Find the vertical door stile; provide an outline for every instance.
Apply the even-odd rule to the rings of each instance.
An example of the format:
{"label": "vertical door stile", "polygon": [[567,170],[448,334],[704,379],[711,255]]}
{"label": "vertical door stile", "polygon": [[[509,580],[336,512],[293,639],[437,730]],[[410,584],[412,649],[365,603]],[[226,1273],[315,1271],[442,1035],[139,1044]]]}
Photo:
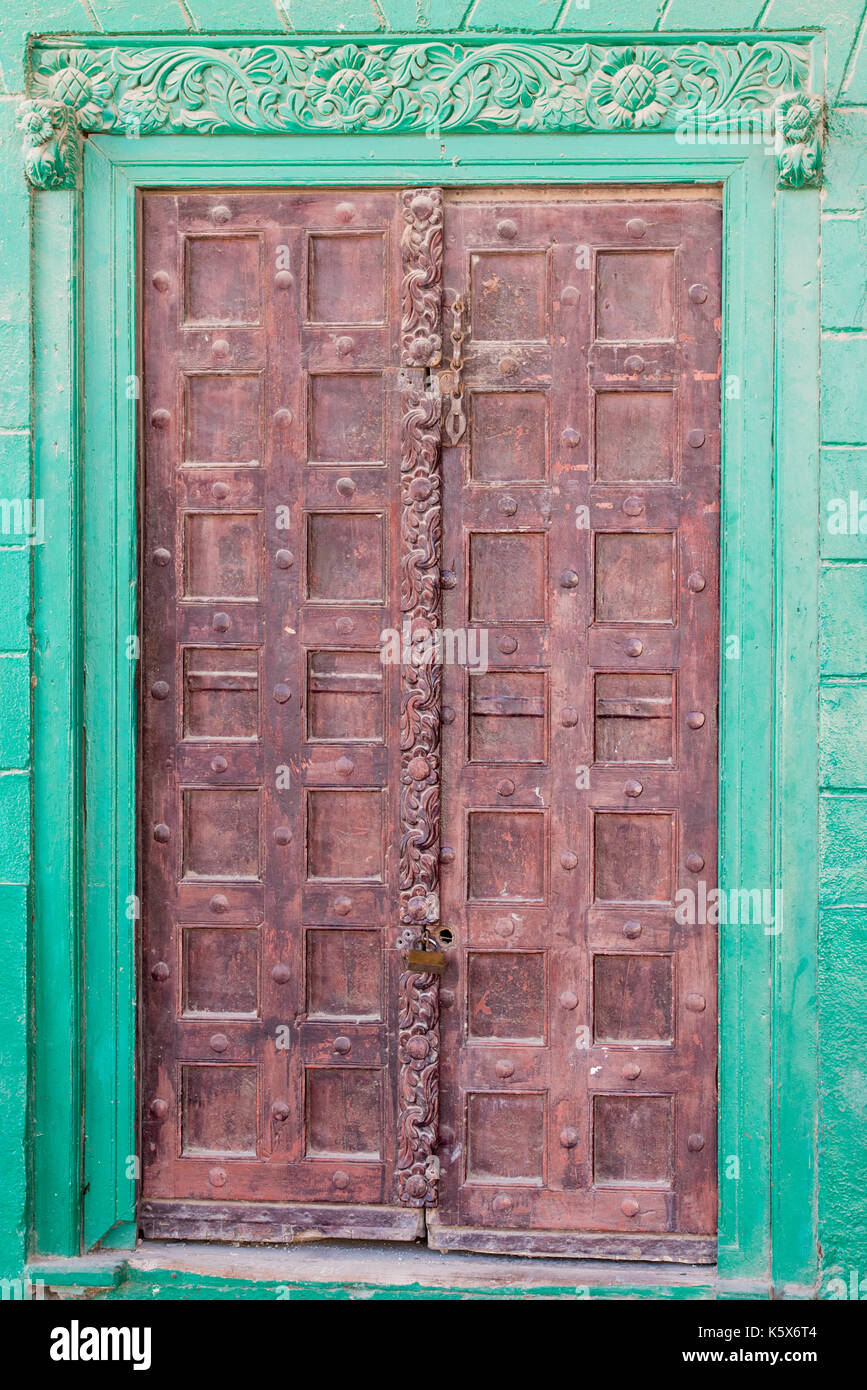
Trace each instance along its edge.
{"label": "vertical door stile", "polygon": [[438,659],[442,514],[442,483],[440,461],[441,409],[438,389],[428,371],[440,361],[443,240],[442,190],[410,189],[403,193],[401,368],[401,618],[400,952],[404,962],[399,984],[398,1135],[397,1191],[401,1204],[417,1207],[436,1206],[438,1182],[437,1140],[439,1089],[439,983],[437,974],[409,969],[408,954],[422,930],[439,924],[440,742],[441,669]]}

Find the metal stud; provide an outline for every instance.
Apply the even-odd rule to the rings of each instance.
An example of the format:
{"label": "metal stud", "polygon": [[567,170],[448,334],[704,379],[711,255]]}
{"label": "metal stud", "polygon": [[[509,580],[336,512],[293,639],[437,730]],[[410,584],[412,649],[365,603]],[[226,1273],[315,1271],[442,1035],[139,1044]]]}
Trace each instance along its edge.
{"label": "metal stud", "polygon": [[288,983],[291,977],[291,972],[290,967],[282,963],[274,966],[271,972],[271,976],[275,983],[280,984]]}
{"label": "metal stud", "polygon": [[515,926],[513,920],[508,917],[503,917],[496,921],[494,929],[499,936],[503,938],[507,938],[513,935],[515,930]]}
{"label": "metal stud", "polygon": [[627,372],[636,374],[640,374],[644,371],[645,361],[641,355],[637,354],[632,354],[625,359],[624,365]]}
{"label": "metal stud", "polygon": [[229,1041],[226,1035],[222,1033],[216,1033],[210,1037],[209,1045],[214,1052],[221,1053],[226,1051],[229,1045]]}
{"label": "metal stud", "polygon": [[208,1180],[210,1184],[215,1187],[223,1187],[227,1182],[227,1174],[225,1169],[218,1167],[213,1167],[208,1174]]}
{"label": "metal stud", "polygon": [[346,223],[352,221],[356,214],[356,209],[354,204],[347,201],[343,201],[337,205],[335,211],[338,218],[341,222]]}
{"label": "metal stud", "polygon": [[580,301],[580,290],[575,286],[571,285],[567,285],[562,288],[560,299],[561,305],[572,307],[576,306]]}
{"label": "metal stud", "polygon": [[455,850],[450,846],[443,846],[439,849],[439,862],[443,865],[451,865],[455,860]]}
{"label": "metal stud", "polygon": [[647,229],[647,225],[643,218],[637,217],[626,222],[626,229],[628,234],[634,238],[639,239],[645,236]]}
{"label": "metal stud", "polygon": [[273,697],[276,702],[282,704],[287,703],[291,697],[291,689],[286,683],[280,683],[274,687]]}
{"label": "metal stud", "polygon": [[624,649],[627,655],[631,658],[637,658],[643,653],[643,643],[637,638],[630,638],[624,644]]}
{"label": "metal stud", "polygon": [[169,550],[163,547],[155,549],[152,555],[152,559],[153,563],[159,566],[165,566],[169,564],[171,560],[171,554]]}
{"label": "metal stud", "polygon": [[570,448],[575,448],[580,444],[581,440],[580,432],[572,428],[565,428],[561,434],[561,438],[564,444]]}
{"label": "metal stud", "polygon": [[276,273],[274,279],[276,287],[282,289],[289,289],[294,283],[294,277],[291,271],[287,269],[282,269]]}
{"label": "metal stud", "polygon": [[575,1148],[579,1142],[579,1135],[577,1130],[566,1127],[560,1133],[559,1140],[562,1147],[569,1149]]}
{"label": "metal stud", "polygon": [[281,427],[288,427],[293,422],[293,413],[290,408],[283,407],[275,411],[273,418],[275,424]]}
{"label": "metal stud", "polygon": [[344,1035],[340,1035],[334,1039],[333,1046],[333,1051],[339,1055],[347,1055],[351,1052],[352,1046],[350,1038]]}
{"label": "metal stud", "polygon": [[352,497],[356,490],[356,485],[353,479],[349,477],[342,477],[337,480],[336,489],[341,496],[347,498]]}
{"label": "metal stud", "polygon": [[212,220],[219,225],[223,225],[231,219],[231,212],[228,206],[224,204],[218,204],[213,207],[211,211]]}
{"label": "metal stud", "polygon": [[228,768],[228,761],[223,755],[217,755],[212,760],[210,765],[213,772],[217,774],[223,774]]}
{"label": "metal stud", "polygon": [[287,569],[291,568],[294,562],[294,553],[287,549],[279,549],[275,554],[274,558],[276,566],[282,569]]}
{"label": "metal stud", "polygon": [[167,1115],[169,1106],[164,1099],[158,1098],[150,1102],[149,1111],[152,1116],[157,1119],[162,1119]]}
{"label": "metal stud", "polygon": [[153,827],[153,839],[158,843],[168,843],[170,836],[170,829],[168,825],[160,823]]}
{"label": "metal stud", "polygon": [[349,1187],[350,1181],[349,1175],[344,1170],[338,1170],[333,1173],[331,1181],[333,1186],[338,1190],[344,1190]]}
{"label": "metal stud", "polygon": [[690,447],[694,449],[700,448],[705,443],[706,435],[701,429],[692,429],[687,436],[687,441]]}
{"label": "metal stud", "polygon": [[164,293],[169,289],[171,282],[169,274],[165,271],[156,271],[152,277],[152,283],[159,293]]}
{"label": "metal stud", "polygon": [[220,611],[214,614],[212,621],[212,627],[214,631],[221,632],[227,632],[231,626],[231,620],[228,614],[222,611]]}
{"label": "metal stud", "polygon": [[640,1208],[640,1204],[635,1199],[627,1198],[622,1201],[621,1206],[621,1210],[626,1217],[633,1218],[639,1214]]}
{"label": "metal stud", "polygon": [[689,297],[692,302],[696,304],[704,303],[708,297],[708,290],[703,284],[693,284],[689,289]]}
{"label": "metal stud", "polygon": [[335,769],[340,777],[348,778],[354,770],[355,766],[354,761],[348,757],[342,756],[335,762]]}
{"label": "metal stud", "polygon": [[287,846],[292,840],[292,830],[288,827],[282,826],[275,829],[273,835],[275,843],[281,846]]}
{"label": "metal stud", "polygon": [[351,635],[354,630],[354,623],[352,619],[347,616],[343,616],[338,618],[335,624],[335,628],[338,633],[343,636]]}
{"label": "metal stud", "polygon": [[495,1070],[498,1077],[502,1079],[509,1079],[514,1073],[514,1065],[511,1061],[501,1060],[496,1063]]}
{"label": "metal stud", "polygon": [[498,222],[496,229],[499,236],[503,239],[508,240],[512,240],[517,236],[518,228],[514,220],[507,218]]}
{"label": "metal stud", "polygon": [[705,864],[705,860],[703,856],[696,852],[691,852],[686,857],[685,863],[687,868],[690,872],[697,873],[703,869]]}
{"label": "metal stud", "polygon": [[223,482],[215,482],[212,486],[211,491],[214,498],[219,501],[225,500],[229,495],[229,488],[227,484]]}
{"label": "metal stud", "polygon": [[569,871],[574,870],[578,864],[578,857],[573,851],[564,851],[560,857],[560,863],[563,869]]}
{"label": "metal stud", "polygon": [[578,724],[579,715],[577,709],[570,707],[565,707],[560,714],[560,722],[563,727],[570,728]]}
{"label": "metal stud", "polygon": [[623,924],[622,933],[627,939],[634,940],[639,938],[642,932],[642,924],[636,920],[631,919]]}
{"label": "metal stud", "polygon": [[290,1107],[285,1101],[276,1101],[272,1103],[271,1112],[273,1119],[278,1123],[284,1123],[289,1117],[291,1113]]}
{"label": "metal stud", "polygon": [[514,497],[508,494],[504,494],[499,499],[497,505],[498,511],[502,514],[508,516],[514,515],[517,511],[518,507],[518,503]]}
{"label": "metal stud", "polygon": [[628,1062],[623,1066],[621,1074],[624,1079],[632,1081],[637,1080],[641,1074],[641,1068],[636,1062]]}
{"label": "metal stud", "polygon": [[686,996],[684,1001],[686,1009],[695,1013],[700,1013],[704,1011],[706,1007],[706,999],[701,993],[691,993]]}
{"label": "metal stud", "polygon": [[171,413],[166,409],[160,408],[153,411],[151,415],[151,424],[156,428],[162,429],[167,427],[171,420]]}
{"label": "metal stud", "polygon": [[218,358],[225,358],[229,356],[230,350],[230,346],[227,340],[221,338],[215,340],[212,345],[212,355]]}
{"label": "metal stud", "polygon": [[516,358],[507,354],[498,362],[498,370],[500,375],[504,377],[511,377],[517,374],[521,365]]}
{"label": "metal stud", "polygon": [[500,638],[497,645],[500,652],[505,655],[511,655],[517,650],[518,644],[517,639],[509,635]]}
{"label": "metal stud", "polygon": [[700,593],[706,588],[706,580],[705,575],[698,571],[694,571],[689,576],[687,582],[689,589],[695,593]]}
{"label": "metal stud", "polygon": [[448,725],[452,724],[456,717],[454,708],[450,706],[446,705],[441,708],[441,722]]}
{"label": "metal stud", "polygon": [[559,1003],[566,1011],[573,1011],[578,1006],[578,997],[573,991],[567,990],[561,993],[559,997]]}
{"label": "metal stud", "polygon": [[163,680],[159,680],[154,682],[151,688],[151,697],[157,700],[163,700],[167,698],[169,694],[169,684]]}
{"label": "metal stud", "polygon": [[625,499],[622,504],[622,510],[627,515],[635,517],[639,516],[644,510],[644,503],[639,497],[631,496]]}
{"label": "metal stud", "polygon": [[229,907],[228,898],[222,894],[214,894],[209,901],[209,907],[211,911],[216,914],[223,914],[228,911]]}
{"label": "metal stud", "polygon": [[336,339],[335,344],[336,351],[339,356],[343,357],[351,355],[354,351],[355,345],[354,339],[346,335],[342,335]]}
{"label": "metal stud", "polygon": [[695,1153],[702,1151],[705,1145],[705,1141],[704,1136],[700,1133],[693,1133],[688,1136],[687,1143],[687,1147],[690,1152]]}
{"label": "metal stud", "polygon": [[170,977],[171,971],[169,965],[165,962],[159,961],[151,968],[151,976],[153,980],[160,983],[164,982]]}
{"label": "metal stud", "polygon": [[441,587],[446,590],[452,590],[456,587],[458,582],[456,573],[452,570],[443,570],[441,574]]}
{"label": "metal stud", "polygon": [[497,791],[500,796],[506,798],[512,796],[515,791],[515,784],[512,779],[506,778],[500,781],[497,786]]}
{"label": "metal stud", "polygon": [[687,726],[693,730],[697,730],[703,727],[706,721],[706,715],[701,711],[692,711],[687,714],[686,719]]}
{"label": "metal stud", "polygon": [[631,779],[626,782],[624,789],[624,794],[630,798],[636,798],[642,795],[643,789],[643,785],[637,780]]}
{"label": "metal stud", "polygon": [[508,1194],[498,1194],[494,1199],[492,1203],[492,1208],[495,1213],[500,1214],[508,1214],[513,1208],[513,1200]]}
{"label": "metal stud", "polygon": [[568,590],[575,590],[580,584],[580,577],[575,570],[567,569],[561,573],[559,582],[561,587]]}
{"label": "metal stud", "polygon": [[334,911],[336,915],[343,917],[348,916],[352,909],[352,900],[348,896],[342,895],[338,895],[334,900]]}

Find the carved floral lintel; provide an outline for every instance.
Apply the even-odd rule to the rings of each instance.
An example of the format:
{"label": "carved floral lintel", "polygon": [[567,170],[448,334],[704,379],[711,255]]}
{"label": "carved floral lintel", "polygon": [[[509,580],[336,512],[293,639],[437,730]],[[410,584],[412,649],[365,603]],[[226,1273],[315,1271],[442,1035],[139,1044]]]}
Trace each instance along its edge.
{"label": "carved floral lintel", "polygon": [[721,135],[737,140],[754,138],[754,123],[777,112],[776,147],[780,186],[799,187],[817,183],[821,170],[822,120],[817,98],[809,94],[810,50],[806,44],[758,39],[727,43],[689,42],[600,45],[558,37],[558,43],[433,41],[395,44],[265,45],[227,49],[192,44],[172,47],[83,49],[37,46],[22,118],[27,176],[37,188],[72,187],[79,173],[81,137],[90,132],[122,133],[132,137],[170,133],[339,132],[423,131],[437,138],[450,131],[705,131],[718,143]]}

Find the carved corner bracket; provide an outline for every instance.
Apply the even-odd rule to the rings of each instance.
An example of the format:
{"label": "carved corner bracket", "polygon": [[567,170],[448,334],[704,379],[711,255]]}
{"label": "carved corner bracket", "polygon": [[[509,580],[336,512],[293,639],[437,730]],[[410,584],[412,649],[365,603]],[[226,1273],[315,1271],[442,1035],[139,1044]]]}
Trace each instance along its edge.
{"label": "carved corner bracket", "polygon": [[438,136],[450,132],[530,131],[568,133],[661,130],[714,143],[752,139],[764,128],[775,143],[779,185],[790,188],[815,186],[820,177],[824,129],[820,98],[810,92],[811,52],[808,44],[760,39],[740,41],[597,45],[563,37],[555,44],[426,41],[412,44],[269,45],[225,49],[190,44],[176,47],[84,49],[36,46],[27,99],[21,110],[27,177],[36,188],[74,187],[78,176],[82,137],[91,131],[136,136],[179,133],[424,132]]}

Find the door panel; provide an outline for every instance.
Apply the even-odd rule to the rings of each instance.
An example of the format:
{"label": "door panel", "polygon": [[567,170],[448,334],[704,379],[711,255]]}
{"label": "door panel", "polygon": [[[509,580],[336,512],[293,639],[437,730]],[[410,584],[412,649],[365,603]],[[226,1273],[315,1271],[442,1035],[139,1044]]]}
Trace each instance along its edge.
{"label": "door panel", "polygon": [[[285,1240],[304,1232],[411,1240],[425,1229],[438,1247],[656,1258],[713,1259],[716,1037],[714,928],[677,925],[676,892],[715,883],[718,618],[720,207],[709,199],[594,202],[550,189],[503,195],[421,190],[155,193],[142,197],[143,470],[141,767],[142,1227],[150,1235]],[[428,955],[442,924],[452,933],[441,981]]]}
{"label": "door panel", "polygon": [[380,632],[399,625],[399,354],[402,219],[398,194],[380,193],[147,194],[143,200],[144,481],[141,831],[143,890],[143,1226],[154,1235],[252,1231],[271,1239],[305,1228],[415,1236],[419,1217],[394,1205],[398,894],[399,670],[379,662]]}
{"label": "door panel", "polygon": [[457,445],[444,447],[444,565],[454,573],[444,596],[444,627],[487,629],[489,670],[443,669],[442,915],[457,937],[441,990],[441,1197],[430,1226],[440,1247],[711,1258],[715,1219],[716,936],[711,926],[677,926],[675,890],[715,880],[719,419],[720,212],[712,202],[579,203],[544,192],[511,201],[457,194],[446,208],[446,318],[455,291],[466,303],[463,382],[469,426]]}

